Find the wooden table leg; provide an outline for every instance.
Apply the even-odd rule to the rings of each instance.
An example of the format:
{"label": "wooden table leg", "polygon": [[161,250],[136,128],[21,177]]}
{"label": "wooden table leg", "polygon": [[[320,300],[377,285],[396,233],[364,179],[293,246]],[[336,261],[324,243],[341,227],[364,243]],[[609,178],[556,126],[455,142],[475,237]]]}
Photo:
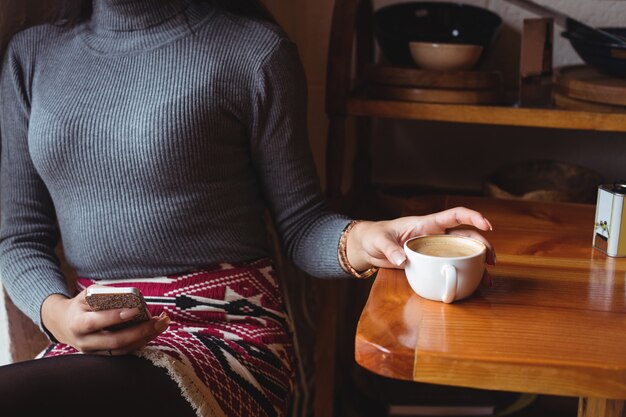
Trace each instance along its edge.
{"label": "wooden table leg", "polygon": [[578,417],[621,417],[626,416],[625,401],[623,400],[616,400],[597,398],[581,397],[579,400],[578,413]]}

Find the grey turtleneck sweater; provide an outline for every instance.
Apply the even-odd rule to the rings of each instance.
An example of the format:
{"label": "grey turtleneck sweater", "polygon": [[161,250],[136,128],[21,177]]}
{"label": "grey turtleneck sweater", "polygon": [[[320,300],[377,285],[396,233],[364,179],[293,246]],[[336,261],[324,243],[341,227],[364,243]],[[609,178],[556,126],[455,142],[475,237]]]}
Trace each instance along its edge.
{"label": "grey turtleneck sweater", "polygon": [[295,47],[278,28],[268,23],[236,16],[190,0],[95,0],[91,19],[70,29],[46,24],[25,30],[12,38],[5,56],[0,81],[1,186],[0,275],[12,300],[38,324],[40,304],[51,293],[69,294],[53,251],[61,235],[67,260],[80,276],[106,279],[155,276],[176,273],[220,262],[250,260],[271,255],[263,214],[268,207],[287,255],[306,271],[318,277],[345,276],[336,259],[339,236],[350,219],[329,212],[323,198],[307,140],[305,79]]}

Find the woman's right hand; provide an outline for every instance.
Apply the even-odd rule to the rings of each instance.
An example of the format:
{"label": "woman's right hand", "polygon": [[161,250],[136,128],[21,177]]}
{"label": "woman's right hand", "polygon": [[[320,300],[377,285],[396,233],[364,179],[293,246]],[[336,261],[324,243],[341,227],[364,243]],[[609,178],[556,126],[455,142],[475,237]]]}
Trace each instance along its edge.
{"label": "woman's right hand", "polygon": [[42,304],[41,311],[42,322],[45,327],[58,341],[71,346],[81,352],[114,355],[121,355],[128,354],[141,348],[169,327],[170,320],[168,316],[163,314],[157,317],[153,317],[149,320],[117,331],[103,330],[110,326],[128,321],[135,317],[139,312],[138,308],[128,309],[115,309],[99,311],[93,311],[85,299],[85,289],[73,298],[68,298],[59,294],[54,294],[47,297]]}

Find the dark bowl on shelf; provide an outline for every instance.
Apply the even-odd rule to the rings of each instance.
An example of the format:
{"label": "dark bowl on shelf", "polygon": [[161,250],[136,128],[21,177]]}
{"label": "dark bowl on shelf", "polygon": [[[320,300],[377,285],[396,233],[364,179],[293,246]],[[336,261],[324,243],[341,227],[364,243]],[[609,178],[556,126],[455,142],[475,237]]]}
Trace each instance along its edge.
{"label": "dark bowl on shelf", "polygon": [[[568,39],[577,53],[584,62],[602,72],[611,75],[622,77],[626,77],[626,45],[604,42],[600,40],[582,36],[577,32],[562,32],[562,36]],[[626,37],[626,28],[602,28],[608,32],[622,37]]]}
{"label": "dark bowl on shelf", "polygon": [[503,20],[495,13],[484,8],[458,3],[432,2],[411,2],[390,5],[379,9],[374,13],[374,32],[383,53],[393,65],[414,65],[408,44],[412,41],[453,44],[470,44],[483,46],[482,60],[487,53],[498,35]]}

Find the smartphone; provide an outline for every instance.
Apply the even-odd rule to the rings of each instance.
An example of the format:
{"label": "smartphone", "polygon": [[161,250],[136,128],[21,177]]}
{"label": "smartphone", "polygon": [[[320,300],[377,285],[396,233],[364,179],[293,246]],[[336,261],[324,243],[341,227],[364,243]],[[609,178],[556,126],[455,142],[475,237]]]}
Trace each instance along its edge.
{"label": "smartphone", "polygon": [[150,319],[150,314],[142,294],[139,289],[132,287],[112,287],[99,286],[95,287],[87,287],[85,300],[91,307],[95,311],[124,308],[139,308],[139,314],[134,318],[128,321],[105,328],[105,330],[119,330]]}

